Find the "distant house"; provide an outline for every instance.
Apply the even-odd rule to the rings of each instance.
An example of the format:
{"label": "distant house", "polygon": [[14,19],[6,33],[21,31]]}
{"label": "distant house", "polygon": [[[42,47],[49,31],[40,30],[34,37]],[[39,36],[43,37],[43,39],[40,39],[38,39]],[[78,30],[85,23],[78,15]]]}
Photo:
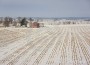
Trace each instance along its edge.
{"label": "distant house", "polygon": [[39,28],[40,27],[39,23],[35,22],[33,22],[31,26],[33,28]]}

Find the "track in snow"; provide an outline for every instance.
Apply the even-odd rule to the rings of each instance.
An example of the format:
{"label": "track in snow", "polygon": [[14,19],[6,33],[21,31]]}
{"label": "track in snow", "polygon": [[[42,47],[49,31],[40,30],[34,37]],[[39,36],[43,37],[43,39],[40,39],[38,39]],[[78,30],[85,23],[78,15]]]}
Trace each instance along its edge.
{"label": "track in snow", "polygon": [[59,26],[45,27],[36,29],[26,28],[4,28],[6,29],[2,28],[0,30],[0,65],[90,65],[90,25],[61,25],[63,26]]}

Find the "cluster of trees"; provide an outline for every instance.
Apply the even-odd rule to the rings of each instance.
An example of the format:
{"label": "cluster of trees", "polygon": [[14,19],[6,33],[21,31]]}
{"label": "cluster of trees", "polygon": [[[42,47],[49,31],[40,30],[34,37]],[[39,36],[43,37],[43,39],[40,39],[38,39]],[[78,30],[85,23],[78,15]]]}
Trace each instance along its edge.
{"label": "cluster of trees", "polygon": [[3,25],[6,27],[9,27],[10,24],[12,24],[13,19],[9,17],[5,17]]}
{"label": "cluster of trees", "polygon": [[[17,20],[14,19],[10,17],[8,17],[2,18],[1,16],[0,20],[0,24],[1,24],[5,27],[9,27],[10,25],[14,26],[18,26],[19,23],[19,26],[23,26],[23,24],[26,28],[27,26],[28,20],[27,22],[26,18],[24,18],[18,17]],[[31,19],[30,17],[29,21],[33,21],[32,17]]]}
{"label": "cluster of trees", "polygon": [[29,24],[29,27],[34,28],[39,28],[41,26],[38,24],[41,24],[37,22],[39,21],[37,19],[35,23],[35,20],[31,18],[28,19],[24,17],[25,18],[19,17],[15,19],[10,17],[6,17],[4,18],[0,18],[0,25],[1,23],[4,27],[8,27],[13,26],[18,27],[23,26],[28,27]]}
{"label": "cluster of trees", "polygon": [[2,24],[6,27],[9,27],[10,24],[12,24],[13,18],[9,17],[4,17],[6,18],[0,18],[0,24]]}

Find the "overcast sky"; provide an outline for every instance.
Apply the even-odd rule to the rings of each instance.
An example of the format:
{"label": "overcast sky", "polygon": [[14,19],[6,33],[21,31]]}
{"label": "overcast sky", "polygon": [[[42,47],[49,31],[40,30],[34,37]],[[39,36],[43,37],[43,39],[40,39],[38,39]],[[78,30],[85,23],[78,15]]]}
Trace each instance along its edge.
{"label": "overcast sky", "polygon": [[19,16],[32,17],[90,17],[90,0],[0,0],[0,16],[11,16],[15,17]]}

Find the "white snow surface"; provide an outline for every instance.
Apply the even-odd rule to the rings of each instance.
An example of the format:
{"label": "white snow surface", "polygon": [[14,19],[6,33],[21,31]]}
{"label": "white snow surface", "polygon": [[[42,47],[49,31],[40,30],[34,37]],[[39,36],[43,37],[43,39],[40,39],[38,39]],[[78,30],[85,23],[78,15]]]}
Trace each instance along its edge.
{"label": "white snow surface", "polygon": [[90,65],[90,24],[84,24],[80,25],[52,25],[40,28],[9,28],[0,28],[0,65]]}

